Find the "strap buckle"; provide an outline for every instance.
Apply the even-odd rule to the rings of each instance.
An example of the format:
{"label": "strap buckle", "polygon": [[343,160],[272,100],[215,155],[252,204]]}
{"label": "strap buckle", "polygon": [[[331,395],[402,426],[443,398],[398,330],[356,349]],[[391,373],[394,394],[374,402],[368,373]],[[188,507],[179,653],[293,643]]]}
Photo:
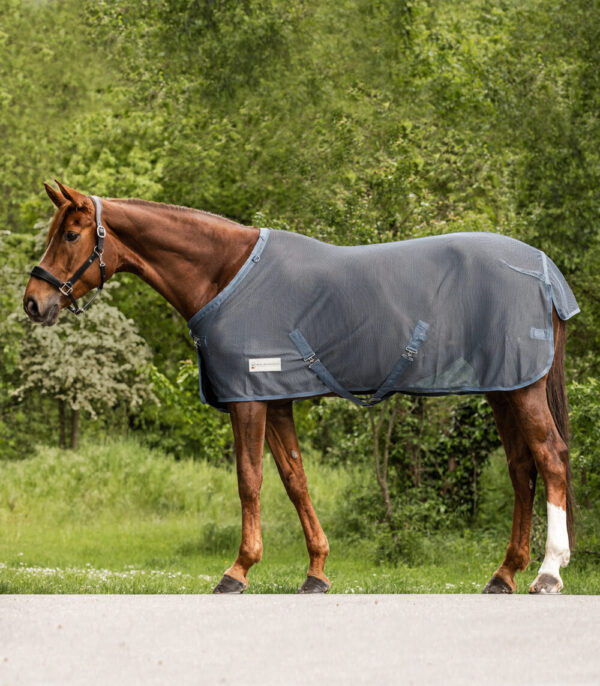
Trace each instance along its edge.
{"label": "strap buckle", "polygon": [[106,236],[106,230],[104,226],[100,224],[97,227],[97,234],[99,238],[104,239]]}
{"label": "strap buckle", "polygon": [[73,292],[73,286],[68,282],[64,282],[59,288],[60,293],[67,297],[71,296],[72,290]]}
{"label": "strap buckle", "polygon": [[414,361],[414,357],[418,351],[414,348],[410,346],[406,346],[404,356],[407,359],[411,362],[413,362]]}
{"label": "strap buckle", "polygon": [[318,360],[318,359],[315,352],[311,352],[311,353],[308,357],[304,357],[303,360],[308,366],[310,369]]}

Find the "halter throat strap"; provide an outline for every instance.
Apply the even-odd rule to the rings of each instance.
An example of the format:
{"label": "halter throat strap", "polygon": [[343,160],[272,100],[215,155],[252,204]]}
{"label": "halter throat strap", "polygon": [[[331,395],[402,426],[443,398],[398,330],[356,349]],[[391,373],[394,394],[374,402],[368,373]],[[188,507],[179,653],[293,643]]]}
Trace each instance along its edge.
{"label": "halter throat strap", "polygon": [[[63,282],[48,271],[38,265],[31,270],[30,276],[44,280],[53,285],[64,295],[71,299],[71,304],[67,307],[73,314],[78,315],[84,312],[91,304],[103,288],[106,278],[106,266],[103,261],[104,241],[106,234],[106,230],[102,223],[102,203],[99,197],[91,195],[95,208],[96,222],[95,245],[93,251],[87,259],[68,280]],[[72,293],[75,284],[97,258],[99,262],[101,282],[92,298],[82,307],[79,306]]]}

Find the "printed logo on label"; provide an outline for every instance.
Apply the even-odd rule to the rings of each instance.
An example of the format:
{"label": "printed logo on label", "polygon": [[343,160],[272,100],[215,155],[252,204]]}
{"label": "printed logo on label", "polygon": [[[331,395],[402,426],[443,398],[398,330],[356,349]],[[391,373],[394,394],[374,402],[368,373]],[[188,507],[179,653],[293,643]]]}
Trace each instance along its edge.
{"label": "printed logo on label", "polygon": [[281,372],[281,358],[260,358],[256,359],[249,359],[249,372]]}

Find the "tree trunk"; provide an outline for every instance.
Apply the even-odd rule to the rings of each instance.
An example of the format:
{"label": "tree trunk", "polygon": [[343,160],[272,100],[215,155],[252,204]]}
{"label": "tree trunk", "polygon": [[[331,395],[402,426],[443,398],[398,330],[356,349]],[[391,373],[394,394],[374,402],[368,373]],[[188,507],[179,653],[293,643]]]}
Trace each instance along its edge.
{"label": "tree trunk", "polygon": [[583,494],[583,507],[590,508],[592,504],[589,493],[589,489],[587,488],[588,482],[587,471],[582,468],[580,472],[580,480],[582,488]]}
{"label": "tree trunk", "polygon": [[79,409],[73,408],[71,414],[71,437],[70,446],[72,450],[76,449],[78,445],[79,429]]}
{"label": "tree trunk", "polygon": [[64,450],[67,446],[66,441],[66,403],[64,399],[58,399],[59,430],[59,447]]}
{"label": "tree trunk", "polygon": [[422,463],[422,448],[423,442],[422,438],[424,421],[424,401],[422,397],[417,397],[414,402],[412,413],[419,417],[418,430],[417,436],[412,443],[411,454],[412,458],[411,461],[413,472],[413,484],[415,488],[420,488],[422,483],[423,464]]}
{"label": "tree trunk", "polygon": [[472,452],[471,458],[473,470],[473,488],[472,515],[474,516],[477,510],[478,504],[478,483],[477,464],[476,455]]}
{"label": "tree trunk", "polygon": [[[392,431],[399,412],[398,397],[394,396],[392,400],[386,399],[376,413],[375,409],[371,406],[368,410],[372,434],[376,478],[380,489],[386,512],[386,518],[392,531],[395,527],[393,512],[387,478],[390,453]],[[387,409],[391,404],[391,410],[388,415]],[[383,431],[383,445],[381,445],[382,433]],[[388,421],[385,427],[386,417]]]}

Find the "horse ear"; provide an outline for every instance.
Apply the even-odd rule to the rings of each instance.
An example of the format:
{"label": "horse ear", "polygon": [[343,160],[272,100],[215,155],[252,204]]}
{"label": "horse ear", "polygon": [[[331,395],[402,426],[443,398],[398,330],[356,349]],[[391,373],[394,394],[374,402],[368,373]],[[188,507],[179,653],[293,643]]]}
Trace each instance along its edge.
{"label": "horse ear", "polygon": [[66,200],[71,202],[79,209],[90,209],[90,203],[89,198],[85,195],[71,188],[62,184],[57,180],[55,180],[62,194],[66,199]]}
{"label": "horse ear", "polygon": [[58,208],[67,202],[64,197],[51,186],[44,182],[44,187],[48,196],[54,205]]}

